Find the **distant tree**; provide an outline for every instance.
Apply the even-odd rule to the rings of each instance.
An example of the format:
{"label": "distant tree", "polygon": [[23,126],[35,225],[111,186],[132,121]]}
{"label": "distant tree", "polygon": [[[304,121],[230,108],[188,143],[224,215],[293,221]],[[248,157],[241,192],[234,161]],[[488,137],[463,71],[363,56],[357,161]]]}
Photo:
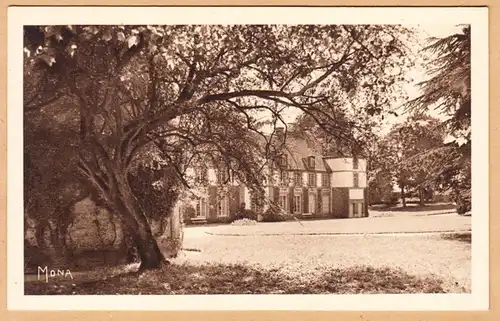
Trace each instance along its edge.
{"label": "distant tree", "polygon": [[401,189],[401,197],[404,208],[406,205],[406,194],[411,189],[416,189],[420,198],[420,202],[423,206],[427,193],[432,187],[432,181],[433,173],[429,171],[429,163],[433,163],[439,161],[439,159],[429,154],[425,162],[420,161],[419,156],[431,150],[442,147],[444,135],[441,129],[441,122],[434,118],[423,115],[418,115],[408,118],[404,123],[395,125],[387,136],[384,142],[380,144],[380,152],[381,156],[384,160],[381,165],[384,171],[390,170],[396,183]]}
{"label": "distant tree", "polygon": [[458,205],[458,213],[470,212],[471,206],[471,101],[471,67],[470,54],[471,42],[470,25],[462,27],[461,32],[442,38],[429,38],[430,43],[425,49],[432,57],[428,65],[428,71],[429,79],[420,83],[421,89],[421,95],[407,103],[406,107],[412,112],[422,112],[432,108],[436,109],[448,117],[442,126],[451,139],[446,145],[426,152],[419,155],[419,159],[423,161],[431,156],[441,160],[430,165],[429,169],[432,173],[434,182],[444,190],[451,190]]}
{"label": "distant tree", "polygon": [[369,190],[369,202],[372,203],[382,202],[393,205],[394,202],[398,203],[396,198],[395,202],[393,197],[394,175],[394,166],[393,151],[385,138],[374,135],[367,142],[365,153],[367,160],[367,182]]}
{"label": "distant tree", "polygon": [[78,110],[78,168],[88,185],[99,195],[110,210],[120,217],[134,240],[141,258],[141,269],[157,268],[164,259],[153,235],[145,208],[140,205],[141,197],[128,180],[138,162],[154,166],[154,159],[163,166],[173,169],[172,186],[193,187],[186,169],[194,164],[222,164],[226,171],[235,170],[239,179],[255,192],[262,193],[263,159],[252,155],[269,155],[269,144],[262,145],[256,142],[255,134],[271,140],[263,133],[259,113],[267,113],[273,126],[282,121],[283,108],[294,108],[310,116],[323,130],[340,136],[345,127],[336,125],[334,116],[337,106],[351,97],[359,102],[359,107],[372,114],[380,112],[388,102],[391,93],[404,78],[402,71],[410,64],[406,51],[410,31],[400,26],[340,26],[275,26],[271,25],[204,26],[59,26],[25,27],[25,114],[43,111],[43,107],[65,98],[68,106]]}

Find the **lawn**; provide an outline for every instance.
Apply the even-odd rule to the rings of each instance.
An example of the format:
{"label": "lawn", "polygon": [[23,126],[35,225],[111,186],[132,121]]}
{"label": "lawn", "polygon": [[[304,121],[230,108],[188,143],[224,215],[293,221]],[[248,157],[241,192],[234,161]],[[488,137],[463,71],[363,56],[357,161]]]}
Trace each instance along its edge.
{"label": "lawn", "polygon": [[405,208],[400,204],[393,206],[389,206],[381,204],[382,205],[374,205],[370,206],[370,210],[379,211],[395,212],[416,213],[422,213],[438,211],[447,212],[456,212],[456,205],[449,203],[433,203],[421,205],[417,203],[409,203]]}
{"label": "lawn", "polygon": [[82,282],[76,281],[63,281],[58,283],[28,282],[25,286],[25,293],[32,295],[88,295],[105,294],[109,295],[126,294],[144,295],[149,294],[293,294],[331,294],[389,293],[393,294],[404,293],[442,293],[441,281],[435,278],[418,278],[407,274],[400,270],[394,269],[376,269],[369,267],[358,267],[346,270],[334,269],[325,272],[317,278],[303,281],[282,274],[275,270],[271,271],[249,267],[245,265],[209,264],[198,266],[186,264],[173,264],[156,271],[148,271],[139,275],[135,273],[126,273],[104,279],[87,280]]}
{"label": "lawn", "polygon": [[419,278],[433,278],[441,280],[444,291],[457,293],[470,292],[471,246],[467,243],[445,238],[440,234],[385,235],[340,235],[336,236],[322,235],[245,236],[216,236],[189,238],[185,240],[185,247],[199,249],[201,252],[184,252],[175,262],[199,265],[219,263],[226,264],[242,264],[263,270],[280,272],[288,277],[305,282],[316,279],[332,270],[348,271],[365,265],[376,269],[399,270]]}

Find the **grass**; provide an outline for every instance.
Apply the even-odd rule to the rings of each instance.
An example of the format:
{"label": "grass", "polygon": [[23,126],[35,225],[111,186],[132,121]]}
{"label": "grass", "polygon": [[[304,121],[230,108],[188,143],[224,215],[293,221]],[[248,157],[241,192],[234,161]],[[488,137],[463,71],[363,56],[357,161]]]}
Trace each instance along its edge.
{"label": "grass", "polygon": [[471,244],[471,233],[452,233],[450,234],[444,234],[443,233],[442,238],[446,240],[457,241],[466,243]]}
{"label": "grass", "polygon": [[399,269],[379,268],[360,266],[347,269],[331,269],[316,278],[304,282],[282,274],[275,270],[264,270],[237,264],[209,264],[198,266],[186,264],[172,264],[158,270],[144,272],[144,274],[128,273],[111,277],[79,282],[75,279],[70,281],[57,283],[53,282],[35,281],[25,283],[25,295],[89,295],[102,294],[106,295],[127,294],[143,295],[148,294],[333,294],[388,293],[444,293],[440,280],[433,278],[420,278],[409,275]]}
{"label": "grass", "polygon": [[452,204],[448,203],[429,203],[424,205],[416,204],[409,204],[405,207],[403,207],[399,204],[395,206],[376,205],[370,206],[371,211],[372,210],[388,212],[419,212],[436,211],[455,210],[456,206]]}

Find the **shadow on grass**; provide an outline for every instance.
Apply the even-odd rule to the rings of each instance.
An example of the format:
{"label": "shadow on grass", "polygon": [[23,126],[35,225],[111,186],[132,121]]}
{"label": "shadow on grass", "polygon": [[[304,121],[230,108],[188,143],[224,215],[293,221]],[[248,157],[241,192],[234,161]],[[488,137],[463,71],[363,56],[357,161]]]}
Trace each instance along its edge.
{"label": "shadow on grass", "polygon": [[411,276],[400,270],[387,268],[377,269],[370,267],[356,267],[348,269],[332,269],[308,281],[302,281],[275,271],[262,270],[242,265],[232,265],[214,264],[199,266],[183,264],[173,264],[158,270],[148,271],[141,274],[130,273],[90,281],[80,282],[75,278],[72,283],[37,282],[25,283],[25,295],[61,295],[76,294],[80,295],[155,294],[299,294],[326,294],[330,293],[341,294],[376,293],[443,293],[442,281],[434,278],[419,278]]}
{"label": "shadow on grass", "polygon": [[446,240],[457,241],[471,244],[471,233],[454,233],[450,234],[444,234],[443,233],[442,238]]}
{"label": "shadow on grass", "polygon": [[392,207],[383,205],[371,206],[370,207],[371,210],[379,211],[396,212],[425,212],[429,211],[450,210],[455,210],[455,205],[447,203],[441,203],[439,204],[429,204],[423,205],[413,204],[409,204],[405,207],[400,206],[400,205]]}

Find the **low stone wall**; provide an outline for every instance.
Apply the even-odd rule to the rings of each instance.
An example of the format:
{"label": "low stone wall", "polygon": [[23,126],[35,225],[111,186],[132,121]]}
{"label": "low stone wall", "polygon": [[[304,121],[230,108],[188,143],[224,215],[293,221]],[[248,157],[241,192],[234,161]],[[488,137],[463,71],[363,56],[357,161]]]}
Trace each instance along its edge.
{"label": "low stone wall", "polygon": [[[84,269],[94,266],[119,264],[131,261],[134,255],[130,243],[127,238],[120,220],[105,209],[97,207],[91,200],[87,198],[75,204],[72,214],[72,222],[69,226],[65,239],[66,247],[63,253],[57,251],[52,241],[51,233],[56,233],[56,227],[54,222],[49,222],[49,228],[45,230],[42,239],[36,240],[36,221],[30,218],[26,219],[25,236],[25,266],[28,272],[42,265],[50,265],[62,268]],[[174,211],[173,215],[163,222],[164,233],[156,236],[160,247],[166,257],[174,257],[180,248],[182,241],[182,223],[177,211]],[[152,222],[154,232],[158,233],[160,222]]]}

